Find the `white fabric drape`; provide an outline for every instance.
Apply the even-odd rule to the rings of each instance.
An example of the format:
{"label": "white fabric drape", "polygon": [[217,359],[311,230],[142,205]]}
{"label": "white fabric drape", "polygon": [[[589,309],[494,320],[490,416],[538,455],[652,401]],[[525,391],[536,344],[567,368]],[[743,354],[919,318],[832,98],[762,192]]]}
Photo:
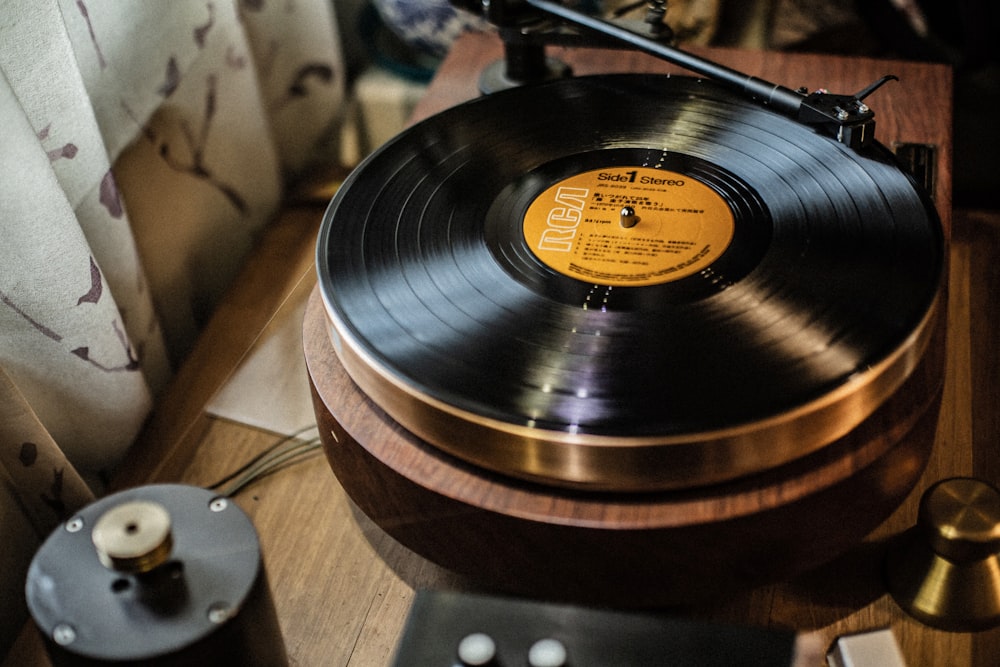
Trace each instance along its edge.
{"label": "white fabric drape", "polygon": [[[6,600],[20,599],[25,566],[38,543],[65,515],[89,500],[101,472],[114,465],[130,446],[155,400],[252,245],[255,235],[275,214],[285,181],[309,165],[315,146],[333,130],[342,106],[344,70],[330,0],[179,0],[133,3],[116,0],[0,0],[0,309],[0,530],[5,544],[0,553],[0,595]],[[0,656],[22,613],[8,604],[0,614]]]}

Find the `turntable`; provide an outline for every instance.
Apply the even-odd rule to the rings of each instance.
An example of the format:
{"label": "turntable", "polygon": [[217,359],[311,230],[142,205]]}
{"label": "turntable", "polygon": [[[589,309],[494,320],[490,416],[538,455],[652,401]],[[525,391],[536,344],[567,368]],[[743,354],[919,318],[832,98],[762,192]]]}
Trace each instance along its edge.
{"label": "turntable", "polygon": [[[602,58],[593,50],[565,50],[576,76],[553,76],[548,59],[540,82],[506,88],[427,116],[371,156],[352,173],[327,210],[317,248],[319,285],[305,317],[305,354],[329,464],[359,509],[406,547],[489,588],[559,599],[634,606],[688,603],[801,573],[856,545],[885,520],[913,489],[931,453],[944,374],[946,229],[929,195],[874,136],[874,114],[864,98],[892,97],[883,72],[865,79],[855,95],[794,91],[583,19],[583,28],[609,34],[704,77],[681,75],[667,62],[634,53],[625,73],[588,73]],[[504,36],[530,34],[530,54],[540,53],[519,12],[494,16]],[[519,9],[581,22],[554,2],[491,4]]]}

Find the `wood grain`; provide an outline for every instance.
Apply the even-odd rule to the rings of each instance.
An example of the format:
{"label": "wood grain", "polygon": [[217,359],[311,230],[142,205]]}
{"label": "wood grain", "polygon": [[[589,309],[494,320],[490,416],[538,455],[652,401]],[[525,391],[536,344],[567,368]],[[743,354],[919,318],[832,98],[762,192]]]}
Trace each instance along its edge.
{"label": "wood grain", "polygon": [[155,411],[114,477],[114,488],[123,488],[156,481],[178,479],[197,450],[197,446],[209,425],[204,406],[234,372],[285,302],[296,294],[303,299],[315,282],[314,252],[316,235],[324,209],[315,205],[287,209],[264,233],[253,255],[238,276],[201,335],[183,366],[179,369],[166,394],[159,400]]}

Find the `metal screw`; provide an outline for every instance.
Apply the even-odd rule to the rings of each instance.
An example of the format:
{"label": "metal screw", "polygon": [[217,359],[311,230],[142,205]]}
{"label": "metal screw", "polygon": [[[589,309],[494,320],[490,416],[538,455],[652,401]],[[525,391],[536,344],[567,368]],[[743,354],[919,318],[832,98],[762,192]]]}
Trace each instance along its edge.
{"label": "metal screw", "polygon": [[218,602],[211,605],[208,610],[208,619],[213,623],[220,624],[226,621],[231,616],[231,610],[227,604],[222,602]]}
{"label": "metal screw", "polygon": [[838,108],[836,111],[837,118],[841,120],[845,120],[850,116],[849,112],[843,109]]}
{"label": "metal screw", "polygon": [[53,639],[57,644],[65,646],[74,642],[76,638],[76,633],[74,628],[70,624],[62,623],[54,627],[52,635]]}
{"label": "metal screw", "polygon": [[228,507],[228,503],[226,499],[220,497],[212,500],[209,505],[210,510],[214,512],[222,512]]}
{"label": "metal screw", "polygon": [[75,517],[69,521],[65,524],[65,528],[68,532],[72,533],[79,532],[84,526],[84,520],[80,517]]}

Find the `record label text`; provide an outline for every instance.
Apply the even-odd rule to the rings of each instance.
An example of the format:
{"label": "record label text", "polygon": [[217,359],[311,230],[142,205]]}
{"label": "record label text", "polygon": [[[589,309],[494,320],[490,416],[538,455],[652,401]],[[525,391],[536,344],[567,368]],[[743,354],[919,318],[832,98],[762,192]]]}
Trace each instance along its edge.
{"label": "record label text", "polygon": [[[675,281],[703,270],[721,256],[733,238],[735,221],[732,211],[721,195],[704,183],[675,172],[645,167],[626,167],[588,171],[557,181],[537,196],[525,213],[523,224],[525,242],[538,259],[559,273],[590,283],[614,286],[642,286]],[[629,211],[628,225],[622,222],[622,211]]]}

